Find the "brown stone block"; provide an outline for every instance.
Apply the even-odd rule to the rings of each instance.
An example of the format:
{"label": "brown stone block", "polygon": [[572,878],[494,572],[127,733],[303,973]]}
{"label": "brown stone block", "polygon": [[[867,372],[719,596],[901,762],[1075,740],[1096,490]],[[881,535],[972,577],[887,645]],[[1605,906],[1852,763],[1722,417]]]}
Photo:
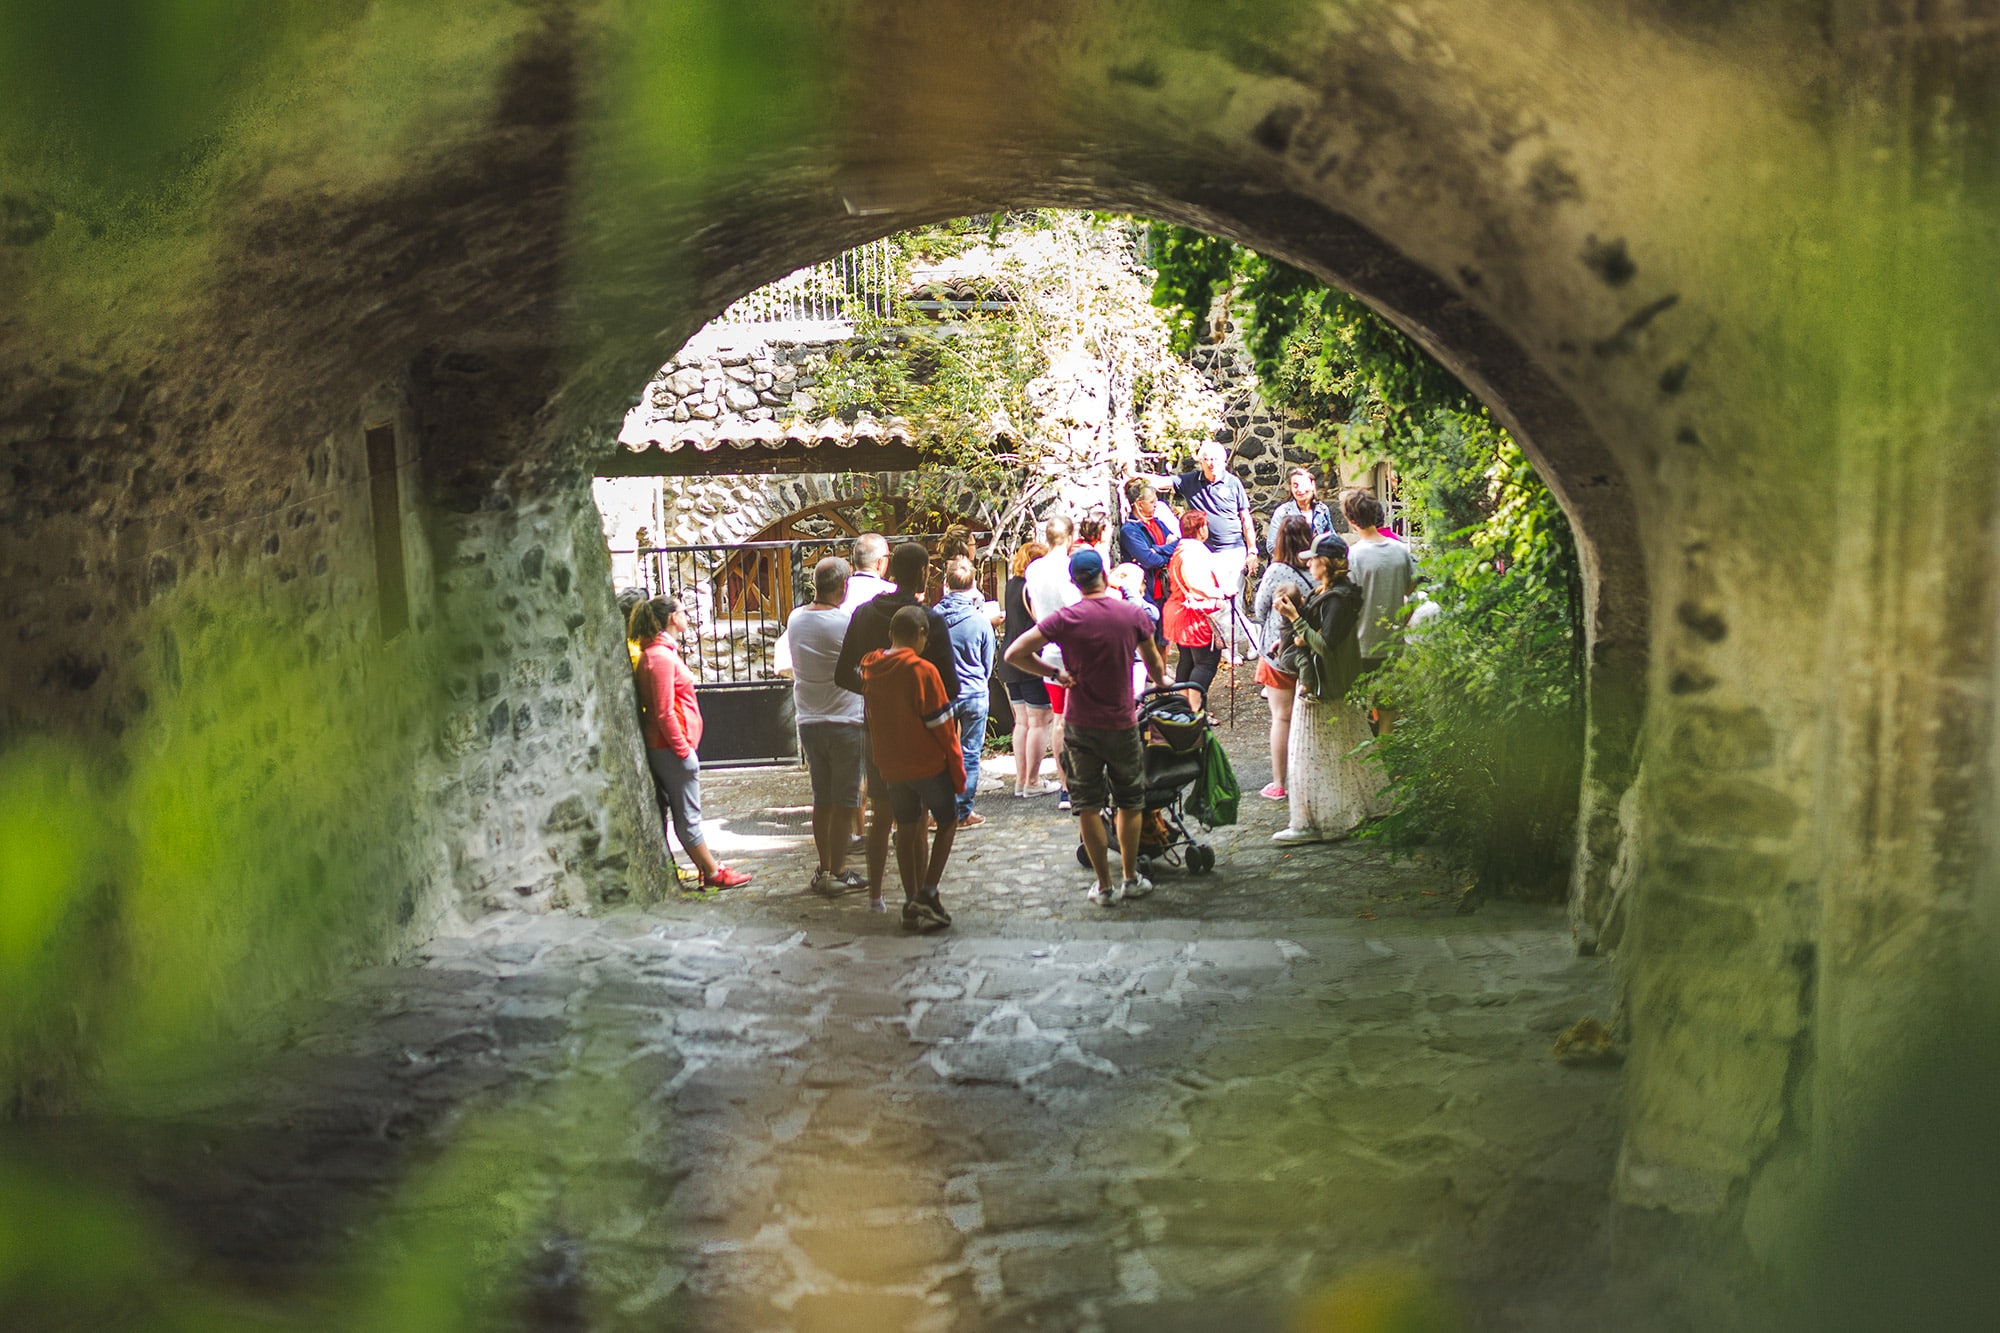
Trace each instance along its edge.
{"label": "brown stone block", "polygon": [[1772,728],[1760,709],[1689,704],[1678,707],[1670,735],[1671,756],[1676,760],[1711,771],[1738,771],[1767,767],[1774,762],[1776,743]]}
{"label": "brown stone block", "polygon": [[1661,839],[1653,860],[1653,878],[1686,892],[1717,897],[1766,900],[1779,896],[1789,879],[1789,862],[1781,855],[1744,849],[1698,845],[1669,837]]}
{"label": "brown stone block", "polygon": [[847,1214],[887,1208],[938,1207],[944,1203],[944,1181],[940,1177],[911,1174],[886,1165],[864,1169],[846,1167],[818,1168],[807,1163],[804,1170],[787,1170],[785,1196],[787,1203],[804,1215]]}
{"label": "brown stone block", "polygon": [[1632,989],[1632,1011],[1646,1017],[1645,1028],[1677,1027],[1697,1029],[1708,1042],[1728,1034],[1789,1040],[1802,1026],[1800,975],[1794,968],[1746,965],[1699,966],[1691,960],[1677,960],[1678,966],[1653,970],[1635,979]]}
{"label": "brown stone block", "polygon": [[1686,954],[1701,958],[1767,959],[1774,966],[1781,965],[1790,934],[1765,901],[1732,897],[1722,893],[1678,892],[1658,886],[1647,895],[1640,910],[1645,947],[1651,954]]}
{"label": "brown stone block", "polygon": [[1636,1160],[1681,1170],[1741,1176],[1773,1139],[1782,1121],[1785,1082],[1793,1056],[1790,1043],[1773,1040],[1716,1041],[1714,1032],[1692,1025],[1650,1029],[1635,1041],[1627,1066],[1627,1155]]}
{"label": "brown stone block", "polygon": [[964,1237],[946,1222],[935,1218],[912,1222],[870,1226],[844,1225],[792,1228],[792,1238],[818,1268],[843,1281],[869,1283],[904,1283],[920,1278],[926,1269],[955,1260],[964,1248]]}
{"label": "brown stone block", "polygon": [[1035,1300],[1053,1298],[1072,1300],[1112,1290],[1117,1284],[1115,1261],[1110,1245],[1100,1242],[1063,1246],[1034,1247],[1007,1254],[1000,1261],[1001,1278],[1008,1295],[1016,1299]]}
{"label": "brown stone block", "polygon": [[1102,1181],[997,1175],[983,1179],[979,1187],[985,1229],[993,1232],[1089,1221],[1107,1212]]}
{"label": "brown stone block", "polygon": [[907,1327],[925,1310],[921,1297],[873,1292],[811,1293],[800,1298],[791,1311],[790,1327],[801,1333],[887,1333]]}
{"label": "brown stone block", "polygon": [[1799,816],[1798,806],[1790,796],[1766,784],[1739,778],[1714,778],[1689,773],[1663,783],[1662,807],[1670,824],[1681,833],[1696,837],[1720,839],[1783,838],[1790,834]]}

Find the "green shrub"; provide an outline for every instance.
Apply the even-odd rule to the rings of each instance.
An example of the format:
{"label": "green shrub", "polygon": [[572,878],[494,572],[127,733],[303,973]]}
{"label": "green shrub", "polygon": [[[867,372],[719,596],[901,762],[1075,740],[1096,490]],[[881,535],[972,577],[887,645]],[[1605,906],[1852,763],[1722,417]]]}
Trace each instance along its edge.
{"label": "green shrub", "polygon": [[1572,851],[1581,769],[1580,585],[1568,524],[1515,445],[1503,439],[1490,473],[1494,508],[1489,520],[1425,554],[1424,570],[1440,614],[1417,626],[1402,653],[1366,686],[1399,715],[1390,732],[1370,746],[1371,758],[1391,774],[1396,807],[1364,833],[1402,851],[1424,845],[1470,876],[1479,892],[1553,898],[1564,893]]}

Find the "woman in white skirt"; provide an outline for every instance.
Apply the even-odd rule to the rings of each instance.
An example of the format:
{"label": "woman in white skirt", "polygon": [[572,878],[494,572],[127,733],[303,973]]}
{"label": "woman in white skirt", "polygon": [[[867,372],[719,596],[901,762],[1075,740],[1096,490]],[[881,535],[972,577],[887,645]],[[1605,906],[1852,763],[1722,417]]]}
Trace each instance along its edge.
{"label": "woman in white skirt", "polygon": [[1364,712],[1344,699],[1362,669],[1357,634],[1364,594],[1348,576],[1348,547],[1340,536],[1328,533],[1316,539],[1307,564],[1317,587],[1302,605],[1284,601],[1280,610],[1297,645],[1296,657],[1300,670],[1287,751],[1289,824],[1272,837],[1278,843],[1309,843],[1345,837],[1362,822],[1387,812],[1386,777],[1355,751],[1372,736]]}

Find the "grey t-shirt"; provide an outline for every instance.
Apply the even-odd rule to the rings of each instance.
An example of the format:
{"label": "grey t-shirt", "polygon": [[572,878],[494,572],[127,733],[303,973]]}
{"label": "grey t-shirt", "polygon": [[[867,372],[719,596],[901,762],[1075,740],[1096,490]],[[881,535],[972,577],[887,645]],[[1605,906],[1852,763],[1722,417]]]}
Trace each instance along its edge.
{"label": "grey t-shirt", "polygon": [[1365,659],[1385,656],[1395,648],[1398,631],[1396,615],[1408,597],[1416,578],[1415,560],[1404,543],[1390,538],[1372,542],[1355,540],[1350,543],[1349,558],[1350,579],[1363,589],[1364,599],[1358,630],[1360,654]]}

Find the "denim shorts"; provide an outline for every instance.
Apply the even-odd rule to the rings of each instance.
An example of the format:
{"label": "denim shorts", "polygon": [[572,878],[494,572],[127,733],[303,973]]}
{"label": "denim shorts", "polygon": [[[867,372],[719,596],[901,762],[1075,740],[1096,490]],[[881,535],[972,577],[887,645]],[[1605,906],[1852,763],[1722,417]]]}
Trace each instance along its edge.
{"label": "denim shorts", "polygon": [[1030,678],[1025,680],[1007,682],[1007,694],[1011,701],[1034,707],[1047,708],[1052,706],[1045,681],[1040,678]]}
{"label": "denim shorts", "polygon": [[899,826],[920,824],[926,811],[941,824],[956,822],[957,816],[957,793],[953,791],[951,781],[944,772],[914,781],[889,783],[887,789],[894,821]]}

